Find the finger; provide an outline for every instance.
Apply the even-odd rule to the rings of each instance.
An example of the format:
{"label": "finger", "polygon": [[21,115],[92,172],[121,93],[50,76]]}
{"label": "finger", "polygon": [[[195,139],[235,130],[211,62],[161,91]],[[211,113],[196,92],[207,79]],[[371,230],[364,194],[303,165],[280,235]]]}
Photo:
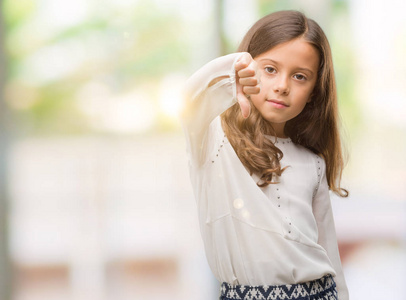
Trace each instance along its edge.
{"label": "finger", "polygon": [[238,76],[241,78],[250,77],[254,77],[256,74],[256,72],[254,68],[251,68],[247,67],[243,69],[242,68],[239,72],[238,70]]}
{"label": "finger", "polygon": [[251,94],[256,94],[260,93],[260,86],[258,85],[254,86],[243,86],[243,92],[244,94],[253,95]]}
{"label": "finger", "polygon": [[239,103],[242,114],[243,117],[246,118],[250,115],[251,110],[251,106],[249,101],[247,97],[243,94],[242,93],[238,93],[237,96],[238,103]]}
{"label": "finger", "polygon": [[249,77],[245,78],[241,78],[239,79],[239,83],[244,86],[255,86],[259,83],[258,82],[257,78],[253,77]]}
{"label": "finger", "polygon": [[253,59],[249,53],[244,53],[238,60],[235,66],[235,69],[237,72],[243,69],[248,67]]}
{"label": "finger", "polygon": [[247,67],[247,65],[241,62],[237,62],[235,65],[235,68],[236,72],[237,72]]}

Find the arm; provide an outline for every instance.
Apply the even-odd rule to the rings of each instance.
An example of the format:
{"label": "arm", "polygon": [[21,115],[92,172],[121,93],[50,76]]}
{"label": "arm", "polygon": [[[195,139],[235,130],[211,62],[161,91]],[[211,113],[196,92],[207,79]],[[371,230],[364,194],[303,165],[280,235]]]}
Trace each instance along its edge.
{"label": "arm", "polygon": [[[242,107],[242,101],[245,106],[246,115],[248,115],[249,103],[243,94],[243,87],[245,93],[251,93],[257,84],[256,80],[251,80],[255,76],[254,63],[250,55],[251,60],[245,59],[248,54],[240,53],[234,53],[216,59],[203,66],[188,79],[184,91],[184,107],[181,115],[181,119],[186,138],[188,152],[191,156],[191,162],[200,165],[204,164],[207,159],[210,149],[208,149],[209,130],[211,122],[222,113],[238,101]],[[245,81],[243,81],[244,87],[237,83],[241,74]]]}
{"label": "arm", "polygon": [[317,222],[319,236],[318,238],[318,242],[326,251],[332,264],[332,265],[336,272],[335,282],[336,282],[339,300],[349,300],[349,295],[343,272],[338,247],[333,214],[331,204],[325,169],[325,165],[324,160],[321,159],[322,163],[321,176],[320,183],[317,192],[313,201],[313,212]]}

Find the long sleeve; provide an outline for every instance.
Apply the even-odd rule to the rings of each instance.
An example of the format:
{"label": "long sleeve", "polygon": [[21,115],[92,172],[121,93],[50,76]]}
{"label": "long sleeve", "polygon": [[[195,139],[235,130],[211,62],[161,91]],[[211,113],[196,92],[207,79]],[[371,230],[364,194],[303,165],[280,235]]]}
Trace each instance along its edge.
{"label": "long sleeve", "polygon": [[334,220],[326,175],[324,159],[320,161],[324,162],[321,164],[322,170],[320,183],[317,192],[313,201],[313,212],[317,222],[318,230],[318,242],[326,251],[336,273],[335,281],[336,282],[339,300],[349,300],[349,295],[342,268],[339,252],[336,235]]}
{"label": "long sleeve", "polygon": [[[198,70],[187,80],[184,91],[184,106],[181,115],[181,119],[186,139],[188,152],[191,163],[199,165],[204,164],[211,150],[208,144],[209,134],[209,128],[212,121],[223,112],[237,102],[236,93],[236,86],[234,65],[238,59],[243,53],[235,53],[217,58],[208,63]],[[213,79],[224,77],[222,80],[209,87],[209,84]]]}

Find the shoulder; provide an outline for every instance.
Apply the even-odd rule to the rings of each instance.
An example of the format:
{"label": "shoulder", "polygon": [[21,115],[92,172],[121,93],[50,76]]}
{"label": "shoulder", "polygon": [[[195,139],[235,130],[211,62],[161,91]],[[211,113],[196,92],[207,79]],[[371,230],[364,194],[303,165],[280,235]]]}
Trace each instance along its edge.
{"label": "shoulder", "polygon": [[219,137],[223,137],[224,135],[224,131],[222,127],[222,125],[221,116],[219,115],[209,124],[210,130],[214,136]]}
{"label": "shoulder", "polygon": [[[222,125],[221,116],[218,116],[210,123],[207,138],[207,145],[208,153],[210,157],[217,154],[220,149],[224,145],[226,141],[228,142],[224,131],[222,127]],[[208,160],[211,161],[211,159]]]}

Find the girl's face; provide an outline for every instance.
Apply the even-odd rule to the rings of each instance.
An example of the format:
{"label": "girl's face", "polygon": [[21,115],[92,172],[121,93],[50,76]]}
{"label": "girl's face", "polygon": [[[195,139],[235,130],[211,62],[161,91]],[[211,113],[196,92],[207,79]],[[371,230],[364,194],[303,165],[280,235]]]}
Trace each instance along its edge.
{"label": "girl's face", "polygon": [[311,101],[311,95],[317,80],[317,73],[320,59],[317,50],[307,42],[301,38],[296,39],[280,44],[269,50],[253,58],[258,64],[258,71],[261,81],[261,90],[259,94],[251,95],[251,100],[253,104],[265,120],[271,124],[279,137],[285,137],[283,132],[286,122],[301,113],[307,103]]}

